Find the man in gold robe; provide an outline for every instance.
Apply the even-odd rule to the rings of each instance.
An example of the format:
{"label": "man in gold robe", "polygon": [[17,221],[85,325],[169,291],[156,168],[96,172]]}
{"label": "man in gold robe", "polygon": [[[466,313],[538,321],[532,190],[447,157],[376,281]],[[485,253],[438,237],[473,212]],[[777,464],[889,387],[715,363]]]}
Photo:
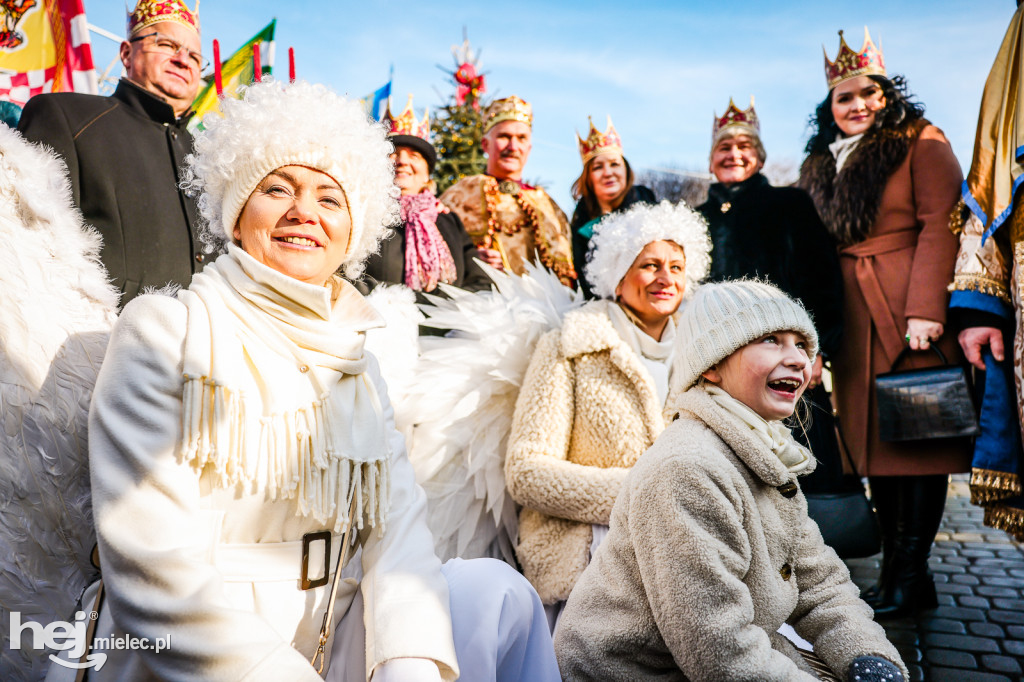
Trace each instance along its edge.
{"label": "man in gold robe", "polygon": [[513,95],[493,101],[484,114],[484,135],[480,145],[487,157],[486,173],[464,178],[442,194],[441,201],[460,217],[485,260],[495,267],[519,274],[523,273],[527,262],[538,261],[556,273],[563,283],[571,286],[575,279],[568,221],[564,213],[544,190],[527,184],[522,180],[523,170],[532,147],[532,110],[530,104]]}

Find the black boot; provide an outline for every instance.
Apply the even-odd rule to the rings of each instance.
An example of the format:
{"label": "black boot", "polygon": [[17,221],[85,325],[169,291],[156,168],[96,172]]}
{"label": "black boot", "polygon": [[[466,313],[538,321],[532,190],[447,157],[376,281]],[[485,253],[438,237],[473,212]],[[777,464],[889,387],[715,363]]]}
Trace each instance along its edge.
{"label": "black boot", "polygon": [[881,596],[881,601],[874,607],[876,618],[897,618],[912,615],[919,611],[937,607],[937,599],[934,581],[928,569],[928,557],[943,515],[948,485],[948,476],[944,475],[901,477],[900,514],[893,559],[889,572],[889,581]]}
{"label": "black boot", "polygon": [[882,557],[880,575],[875,585],[867,588],[861,593],[861,598],[874,608],[879,603],[888,583],[896,544],[897,529],[899,518],[900,477],[869,477],[872,505],[874,506],[879,523],[882,539]]}

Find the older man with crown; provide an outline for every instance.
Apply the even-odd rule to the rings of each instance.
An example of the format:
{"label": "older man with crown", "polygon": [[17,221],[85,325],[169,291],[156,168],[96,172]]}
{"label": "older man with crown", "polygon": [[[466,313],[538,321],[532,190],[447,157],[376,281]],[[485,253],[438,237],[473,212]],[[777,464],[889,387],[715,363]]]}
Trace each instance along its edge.
{"label": "older man with crown", "polygon": [[28,140],[47,144],[63,157],[69,169],[74,203],[80,208],[87,222],[97,228],[104,239],[100,258],[122,295],[122,306],[147,287],[161,287],[169,283],[186,285],[207,259],[200,242],[195,201],[179,190],[179,172],[185,156],[192,151],[192,138],[187,129],[190,108],[200,85],[200,74],[206,63],[201,52],[198,14],[179,0],[141,0],[127,18],[127,38],[120,45],[120,56],[126,74],[110,97],[70,93],[41,94],[28,101],[18,128]]}
{"label": "older man with crown", "polygon": [[493,101],[484,112],[484,135],[480,145],[487,156],[486,174],[465,177],[442,194],[441,200],[462,219],[466,229],[489,263],[517,274],[524,273],[526,263],[537,260],[556,273],[565,284],[571,285],[575,279],[568,222],[564,213],[543,189],[531,186],[522,180],[523,170],[532,146],[532,109],[529,103],[514,95]]}
{"label": "older man with crown", "polygon": [[710,162],[710,169],[716,180],[710,187],[707,201],[697,208],[708,221],[713,247],[709,281],[721,281],[749,277],[766,278],[796,300],[800,300],[813,316],[820,338],[822,352],[815,363],[811,389],[806,394],[818,407],[806,435],[799,428],[796,436],[811,448],[821,465],[802,485],[811,492],[840,474],[841,468],[828,395],[821,384],[822,354],[828,359],[836,355],[842,334],[842,283],[835,247],[806,192],[792,187],[773,187],[762,172],[767,155],[761,139],[760,125],[752,96],[749,107],[741,110],[731,99],[723,115],[713,117]]}
{"label": "older man with crown", "polygon": [[395,182],[401,192],[401,222],[390,227],[383,237],[379,251],[369,256],[360,284],[370,291],[380,283],[404,284],[416,292],[434,292],[441,283],[475,291],[489,288],[490,280],[476,262],[478,250],[464,228],[461,219],[437,199],[431,177],[438,157],[430,139],[429,118],[425,111],[422,120],[417,120],[410,95],[407,105],[397,118],[392,115],[389,104],[382,121],[389,131],[388,138],[396,148],[391,157],[395,167]]}

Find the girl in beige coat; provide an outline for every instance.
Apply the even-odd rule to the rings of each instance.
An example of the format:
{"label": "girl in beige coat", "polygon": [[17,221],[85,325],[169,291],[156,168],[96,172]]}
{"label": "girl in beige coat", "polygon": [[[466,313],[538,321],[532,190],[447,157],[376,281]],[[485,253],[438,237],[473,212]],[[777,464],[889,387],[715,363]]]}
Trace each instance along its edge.
{"label": "girl in beige coat", "polygon": [[814,469],[811,453],[798,445],[781,421],[791,415],[808,383],[819,342],[806,310],[773,286],[748,280],[704,286],[680,317],[672,396],[666,414],[672,414],[673,422],[633,468],[614,507],[609,534],[569,598],[556,637],[556,651],[564,680],[817,680],[815,670],[777,630],[786,622],[815,647],[816,662],[847,679],[865,682],[902,681],[908,672],[852,583],[848,571],[809,518],[797,477]]}
{"label": "girl in beige coat", "polygon": [[629,469],[664,428],[662,412],[667,390],[675,328],[672,318],[687,291],[707,273],[709,244],[705,222],[690,208],[663,203],[657,206],[640,205],[606,219],[596,229],[586,275],[596,293],[603,298],[566,315],[563,326],[544,335],[535,350],[517,403],[505,466],[506,481],[511,496],[522,506],[517,554],[525,574],[549,608],[551,625],[604,534],[614,502]]}

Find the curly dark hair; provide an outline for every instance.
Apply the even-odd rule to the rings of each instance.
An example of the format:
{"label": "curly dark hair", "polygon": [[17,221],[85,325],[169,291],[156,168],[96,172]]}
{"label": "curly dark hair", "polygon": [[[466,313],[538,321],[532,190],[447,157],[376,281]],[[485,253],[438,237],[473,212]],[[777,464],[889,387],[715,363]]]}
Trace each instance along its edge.
{"label": "curly dark hair", "polygon": [[[916,101],[908,89],[906,79],[901,75],[895,75],[891,79],[871,74],[870,78],[880,85],[887,104],[876,117],[874,125],[877,128],[894,128],[923,118],[925,111],[924,105]],[[817,107],[808,124],[813,132],[805,148],[805,153],[809,154],[828,151],[828,145],[835,140],[839,132],[831,110],[833,90]]]}

